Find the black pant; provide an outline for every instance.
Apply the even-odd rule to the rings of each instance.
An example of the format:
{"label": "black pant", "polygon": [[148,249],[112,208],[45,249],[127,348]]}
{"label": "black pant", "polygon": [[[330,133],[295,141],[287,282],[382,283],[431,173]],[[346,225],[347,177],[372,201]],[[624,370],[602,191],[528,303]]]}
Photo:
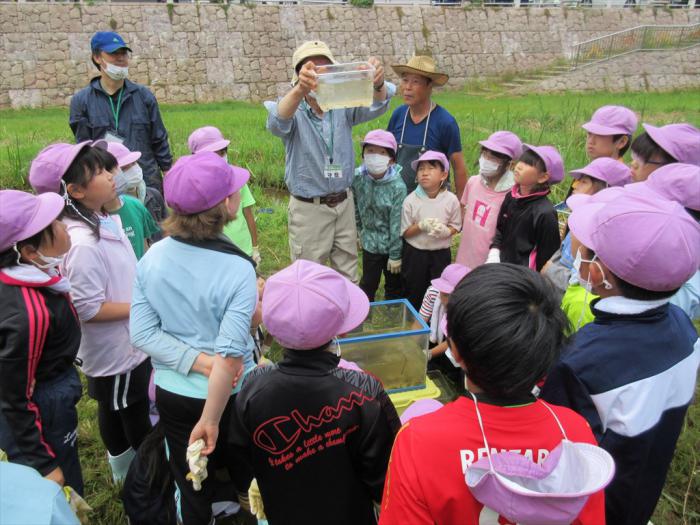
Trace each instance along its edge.
{"label": "black pant", "polygon": [[451,253],[449,248],[434,250],[422,250],[414,247],[404,241],[402,264],[402,277],[405,296],[416,310],[419,311],[426,291],[432,279],[439,277],[444,269],[451,263]]}
{"label": "black pant", "polygon": [[130,448],[137,449],[152,427],[149,416],[150,407],[148,397],[141,401],[118,410],[113,410],[109,403],[98,401],[98,425],[101,437],[110,455],[118,456]]}
{"label": "black pant", "polygon": [[[170,469],[179,492],[183,525],[208,525],[212,518],[212,504],[217,486],[214,473],[219,469],[227,467],[237,489],[241,490],[234,475],[237,469],[228,463],[228,441],[229,419],[235,396],[231,397],[223,413],[219,426],[219,434],[215,451],[209,456],[207,468],[208,478],[203,482],[201,491],[194,491],[191,481],[186,480],[189,469],[186,459],[186,451],[192,429],[199,420],[206,400],[182,396],[156,386],[156,405],[160,414],[160,422],[164,430],[168,451]],[[248,489],[247,485],[241,489]],[[232,494],[230,499],[234,499]]]}
{"label": "black pant", "polygon": [[394,274],[387,270],[387,264],[390,257],[386,254],[376,254],[362,250],[363,270],[360,286],[371,302],[375,300],[375,295],[379,285],[382,273],[384,273],[385,283],[385,300],[398,299],[402,297],[402,286],[400,274]]}

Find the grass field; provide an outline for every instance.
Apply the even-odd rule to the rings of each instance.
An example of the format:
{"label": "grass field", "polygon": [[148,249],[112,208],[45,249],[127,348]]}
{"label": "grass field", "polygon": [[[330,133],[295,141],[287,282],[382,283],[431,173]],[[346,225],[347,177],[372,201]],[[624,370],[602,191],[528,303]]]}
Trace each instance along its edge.
{"label": "grass field", "polygon": [[[585,165],[585,133],[579,127],[597,107],[608,103],[622,104],[634,109],[644,122],[656,124],[685,121],[700,125],[700,91],[683,91],[663,94],[614,94],[501,96],[488,98],[457,92],[439,94],[434,98],[454,115],[460,125],[468,168],[474,171],[478,155],[477,142],[499,128],[516,132],[525,142],[536,144],[554,144],[561,150],[567,170]],[[232,141],[228,159],[252,171],[252,189],[257,201],[256,210],[262,256],[261,274],[267,275],[288,264],[286,217],[286,196],[283,191],[284,151],[280,141],[265,131],[265,111],[261,105],[233,102],[205,105],[161,106],[163,118],[169,131],[171,146],[176,157],[186,153],[186,140],[191,130],[204,125],[216,125]],[[0,112],[0,188],[26,188],[26,176],[30,161],[40,149],[52,142],[72,140],[66,108]],[[655,524],[700,524],[700,468],[697,461],[700,448],[700,409],[696,401],[691,409],[654,520]],[[91,522],[100,525],[124,524],[117,490],[111,486],[105,451],[99,439],[94,402],[84,397],[79,406],[81,422],[79,436],[83,469],[86,480],[86,498],[95,510]],[[386,126],[390,114],[354,129],[356,144],[369,129]],[[555,198],[564,195],[569,183],[560,185]]]}

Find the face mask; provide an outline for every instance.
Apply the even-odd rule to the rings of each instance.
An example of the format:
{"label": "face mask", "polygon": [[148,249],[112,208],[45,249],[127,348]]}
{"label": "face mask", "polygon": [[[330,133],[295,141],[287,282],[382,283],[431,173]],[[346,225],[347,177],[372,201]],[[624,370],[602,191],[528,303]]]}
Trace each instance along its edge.
{"label": "face mask", "polygon": [[365,155],[364,162],[365,166],[370,174],[375,175],[383,174],[387,171],[389,164],[390,158],[384,155],[378,154],[374,154],[370,153],[370,154]]}
{"label": "face mask", "polygon": [[119,169],[119,171],[113,178],[115,185],[115,191],[118,196],[122,195],[126,192],[129,185],[127,178],[123,171]]}
{"label": "face mask", "polygon": [[482,176],[486,178],[491,178],[497,175],[501,167],[499,163],[489,160],[482,156],[479,159],[479,171]]}
{"label": "face mask", "polygon": [[105,73],[112,79],[116,81],[123,80],[128,77],[128,67],[122,67],[109,63],[108,62],[104,69]]}
{"label": "face mask", "polygon": [[[608,290],[612,289],[612,285],[607,280],[603,271],[599,263],[596,261],[597,255],[590,260],[586,260],[582,258],[580,248],[579,248],[573,263],[573,267],[580,277],[580,273],[581,264],[585,262],[589,264],[596,264],[603,275],[603,278],[601,284],[603,284],[605,289]],[[588,293],[592,293],[592,289],[593,285],[590,279],[590,271],[588,277],[584,282],[581,278],[578,279],[581,285]]]}
{"label": "face mask", "polygon": [[143,181],[143,177],[142,168],[137,164],[136,164],[124,172],[123,173],[126,178],[128,185],[132,187]]}
{"label": "face mask", "polygon": [[40,263],[35,260],[29,261],[37,267],[41,269],[55,269],[62,263],[64,258],[63,256],[57,257],[53,257],[44,255],[37,249],[37,253],[41,258],[45,262]]}

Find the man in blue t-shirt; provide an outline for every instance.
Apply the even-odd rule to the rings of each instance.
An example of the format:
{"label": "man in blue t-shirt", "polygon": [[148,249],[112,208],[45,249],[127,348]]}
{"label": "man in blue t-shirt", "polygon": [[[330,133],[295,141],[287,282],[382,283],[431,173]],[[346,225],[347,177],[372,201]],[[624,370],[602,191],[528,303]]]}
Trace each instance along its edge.
{"label": "man in blue t-shirt", "polygon": [[397,161],[402,167],[402,175],[409,193],[416,188],[416,175],[410,164],[427,150],[439,151],[446,155],[450,161],[454,173],[453,188],[457,196],[461,197],[466,184],[467,174],[463,155],[459,128],[455,119],[448,111],[431,101],[433,85],[442,86],[448,81],[448,75],[438,72],[433,58],[428,56],[414,56],[404,65],[392,65],[393,70],[401,77],[401,91],[405,104],[395,109],[390,119],[387,130],[394,134],[398,144]]}

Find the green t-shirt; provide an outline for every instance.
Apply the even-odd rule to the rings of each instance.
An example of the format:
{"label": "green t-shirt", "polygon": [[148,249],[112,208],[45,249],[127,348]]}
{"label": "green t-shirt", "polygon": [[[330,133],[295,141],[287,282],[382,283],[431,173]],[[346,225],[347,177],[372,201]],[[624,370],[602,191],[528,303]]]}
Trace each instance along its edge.
{"label": "green t-shirt", "polygon": [[577,283],[568,287],[563,297],[561,305],[562,309],[569,319],[571,326],[571,335],[579,329],[594,320],[594,316],[590,308],[591,301],[599,297],[591,292],[586,295],[586,289]]}
{"label": "green t-shirt", "polygon": [[160,231],[158,226],[148,210],[138,199],[128,195],[124,195],[120,197],[123,206],[118,210],[118,214],[121,220],[123,228],[134,250],[136,256],[138,261],[144,255],[145,251],[144,241]]}
{"label": "green t-shirt", "polygon": [[243,215],[243,209],[254,205],[256,202],[246,183],[240,190],[241,201],[239,209],[237,213],[236,219],[228,223],[224,228],[223,233],[238,247],[249,256],[252,256],[253,250],[252,238],[246,221]]}

